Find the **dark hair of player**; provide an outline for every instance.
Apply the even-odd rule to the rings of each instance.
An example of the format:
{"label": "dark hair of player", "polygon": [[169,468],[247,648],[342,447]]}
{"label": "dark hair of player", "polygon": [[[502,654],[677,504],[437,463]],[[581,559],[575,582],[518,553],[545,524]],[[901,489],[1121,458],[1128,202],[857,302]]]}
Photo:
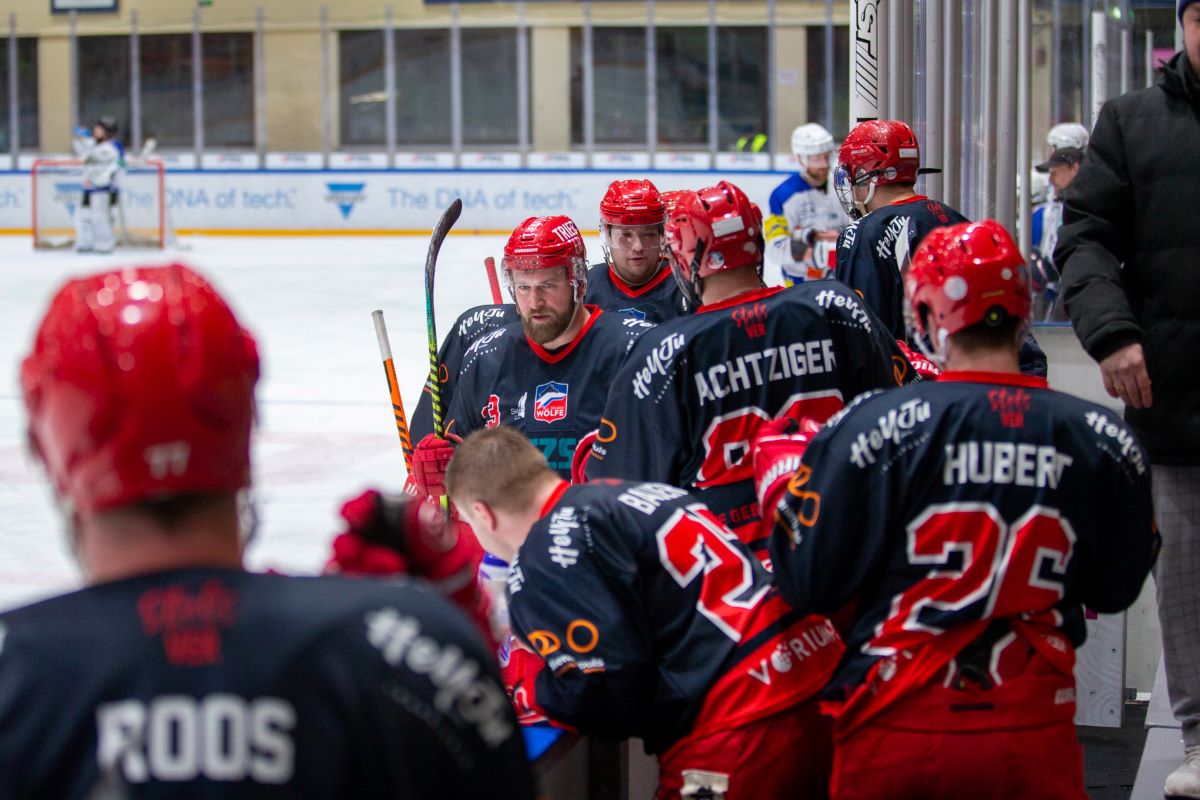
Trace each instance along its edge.
{"label": "dark hair of player", "polygon": [[968,354],[994,350],[1014,349],[1020,346],[1019,335],[1025,320],[1005,313],[1002,309],[994,309],[1001,317],[993,324],[986,321],[980,322],[950,336],[958,348]]}
{"label": "dark hair of player", "polygon": [[530,504],[540,478],[547,476],[557,478],[541,452],[522,434],[510,427],[499,426],[476,431],[457,446],[446,472],[447,495],[457,504],[481,501],[493,508],[509,511],[524,509]]}

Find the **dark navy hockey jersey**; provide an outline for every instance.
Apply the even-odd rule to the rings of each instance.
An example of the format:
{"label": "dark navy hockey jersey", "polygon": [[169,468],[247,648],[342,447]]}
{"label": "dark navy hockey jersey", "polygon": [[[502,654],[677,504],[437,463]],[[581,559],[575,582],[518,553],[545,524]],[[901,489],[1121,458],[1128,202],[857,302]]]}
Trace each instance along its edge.
{"label": "dark navy hockey jersey", "polygon": [[1085,640],[1082,604],[1101,612],[1121,611],[1135,600],[1155,557],[1158,537],[1152,525],[1149,458],[1117,413],[1078,398],[1049,390],[1044,380],[1012,374],[961,372],[861,400],[835,418],[811,443],[778,509],[770,544],[777,581],[785,597],[800,610],[831,612],[856,599],[855,621],[847,639],[847,655],[831,688],[833,697],[851,697],[875,676],[899,693],[924,684],[996,620],[1014,627],[1069,677],[1074,648]]}
{"label": "dark navy hockey jersey", "polygon": [[600,430],[587,466],[588,477],[659,481],[698,490],[707,505],[765,556],[765,541],[757,537],[758,506],[753,486],[751,443],[763,422],[785,416],[825,420],[860,393],[915,379],[915,374],[890,335],[856,294],[834,280],[808,282],[788,288],[765,288],[701,308],[698,313],[662,324],[641,340],[612,384]]}
{"label": "dark navy hockey jersey", "polygon": [[[454,391],[456,379],[461,369],[464,354],[475,340],[490,331],[520,321],[514,304],[476,306],[461,314],[443,340],[438,355],[439,363],[440,391],[445,410]],[[430,385],[427,379],[409,426],[414,444],[434,431]]]}
{"label": "dark navy hockey jersey", "polygon": [[841,643],[827,618],[797,615],[779,597],[769,575],[747,548],[692,495],[665,484],[600,481],[570,487],[564,482],[550,498],[517,555],[508,575],[507,595],[513,631],[546,660],[536,680],[536,703],[550,718],[602,739],[643,738],[647,751],[658,755],[686,735],[700,736],[760,719],[811,697],[824,685],[841,655]]}
{"label": "dark navy hockey jersey", "polygon": [[668,265],[664,263],[658,274],[647,283],[635,288],[629,286],[606,264],[601,263],[589,268],[585,301],[602,309],[653,323],[659,323],[685,314],[683,297]]}
{"label": "dark navy hockey jersey", "polygon": [[[838,241],[835,277],[858,292],[897,339],[908,339],[904,313],[905,301],[901,273],[922,240],[934,228],[969,221],[956,210],[923,196],[916,197],[877,209],[844,229]],[[1047,376],[1047,359],[1030,330],[1020,349],[1020,368],[1023,373],[1043,377]]]}
{"label": "dark navy hockey jersey", "polygon": [[934,228],[969,221],[961,213],[935,200],[920,195],[877,209],[844,228],[838,240],[834,277],[858,292],[896,338],[905,339],[904,298],[901,272],[923,238]]}
{"label": "dark navy hockey jersey", "polygon": [[552,469],[568,479],[577,440],[598,427],[608,387],[633,343],[654,325],[588,306],[592,316],[574,340],[552,352],[527,339],[519,322],[492,331],[478,338],[465,354],[447,416],[447,431],[464,438],[474,430],[504,424],[517,428],[543,451]]}
{"label": "dark navy hockey jersey", "polygon": [[491,655],[469,620],[438,596],[406,584],[336,578],[296,578],[209,568],[160,573],[99,585],[0,615],[0,798],[489,798],[534,797],[522,738]]}

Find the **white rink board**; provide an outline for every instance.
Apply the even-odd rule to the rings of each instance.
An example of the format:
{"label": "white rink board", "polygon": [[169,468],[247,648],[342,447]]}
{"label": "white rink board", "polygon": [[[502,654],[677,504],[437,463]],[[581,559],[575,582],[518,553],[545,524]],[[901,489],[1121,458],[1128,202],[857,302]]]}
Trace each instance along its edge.
{"label": "white rink board", "polygon": [[[429,231],[441,210],[459,196],[465,203],[458,229],[494,233],[510,230],[526,217],[550,214],[571,215],[584,231],[596,229],[599,202],[611,181],[621,178],[650,177],[661,190],[702,188],[725,178],[740,186],[766,212],[770,192],[787,177],[787,173],[754,172],[662,171],[520,170],[354,171],[233,169],[230,165],[225,171],[167,170],[166,183],[168,213],[171,227],[184,232],[283,233]],[[0,172],[0,231],[21,232],[31,227],[31,184],[27,173]]]}

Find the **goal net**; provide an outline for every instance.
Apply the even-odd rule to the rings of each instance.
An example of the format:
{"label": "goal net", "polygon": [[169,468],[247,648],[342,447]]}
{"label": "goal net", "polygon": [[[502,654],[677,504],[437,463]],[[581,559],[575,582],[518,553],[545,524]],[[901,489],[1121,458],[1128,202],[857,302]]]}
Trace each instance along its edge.
{"label": "goal net", "polygon": [[[152,159],[143,164],[123,168],[116,181],[118,187],[117,202],[111,206],[114,233],[118,247],[135,248],[163,248],[172,237],[168,235],[164,179],[165,171],[161,161]],[[32,222],[34,246],[38,248],[69,248],[75,245],[75,215],[82,201],[83,162],[79,160],[57,159],[39,159],[32,165]]]}

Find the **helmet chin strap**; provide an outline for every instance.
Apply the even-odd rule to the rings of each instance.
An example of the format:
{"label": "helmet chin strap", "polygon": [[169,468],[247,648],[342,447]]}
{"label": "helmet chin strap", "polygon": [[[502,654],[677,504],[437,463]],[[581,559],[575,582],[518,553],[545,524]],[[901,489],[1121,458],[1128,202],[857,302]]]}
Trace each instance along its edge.
{"label": "helmet chin strap", "polygon": [[868,189],[866,197],[861,201],[854,197],[854,203],[861,216],[865,216],[869,213],[867,206],[873,199],[875,195],[877,186],[877,177],[872,177],[868,185]]}

